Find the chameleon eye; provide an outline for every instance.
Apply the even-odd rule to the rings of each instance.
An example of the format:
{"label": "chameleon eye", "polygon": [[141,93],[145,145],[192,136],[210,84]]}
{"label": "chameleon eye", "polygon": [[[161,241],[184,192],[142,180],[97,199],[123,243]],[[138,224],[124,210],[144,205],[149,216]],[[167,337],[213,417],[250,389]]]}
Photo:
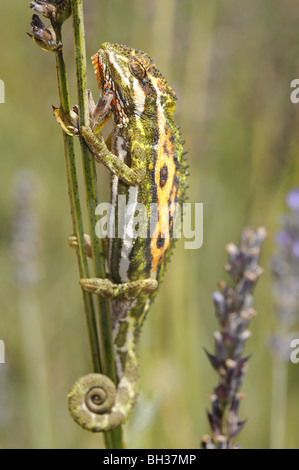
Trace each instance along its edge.
{"label": "chameleon eye", "polygon": [[139,79],[143,79],[146,75],[146,71],[142,64],[135,58],[132,58],[129,62],[129,68],[131,72],[135,77]]}

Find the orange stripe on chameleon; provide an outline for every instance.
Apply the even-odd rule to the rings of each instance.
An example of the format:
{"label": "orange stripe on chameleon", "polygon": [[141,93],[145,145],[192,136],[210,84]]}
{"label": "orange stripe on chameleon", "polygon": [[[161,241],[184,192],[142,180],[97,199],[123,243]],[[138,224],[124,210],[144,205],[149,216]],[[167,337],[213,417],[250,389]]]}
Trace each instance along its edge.
{"label": "orange stripe on chameleon", "polygon": [[103,70],[101,65],[99,61],[99,57],[97,52],[96,54],[92,56],[92,63],[94,67],[94,72],[95,70],[98,86],[98,88],[101,89],[101,73],[103,76]]}
{"label": "orange stripe on chameleon", "polygon": [[[157,189],[158,209],[158,220],[151,242],[152,267],[151,274],[153,278],[159,266],[163,260],[170,243],[170,233],[171,227],[169,223],[169,218],[174,215],[176,194],[177,188],[174,187],[174,180],[176,172],[176,166],[174,160],[174,145],[170,139],[172,131],[166,121],[163,111],[158,106],[157,114],[159,137],[155,170],[155,181]],[[167,175],[167,177],[161,180],[161,175]]]}

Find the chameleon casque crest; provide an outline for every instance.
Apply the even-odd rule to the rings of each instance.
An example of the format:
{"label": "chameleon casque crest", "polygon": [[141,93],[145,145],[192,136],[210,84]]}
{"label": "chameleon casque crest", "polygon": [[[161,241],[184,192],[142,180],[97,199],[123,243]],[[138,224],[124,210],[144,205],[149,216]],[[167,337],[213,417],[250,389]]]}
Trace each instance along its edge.
{"label": "chameleon casque crest", "polygon": [[[147,236],[132,238],[128,233],[121,237],[116,226],[115,238],[110,238],[106,258],[107,279],[80,279],[81,286],[90,292],[109,297],[115,360],[118,379],[117,389],[109,378],[100,374],[90,374],[79,379],[69,394],[69,409],[74,419],[84,428],[94,432],[111,430],[125,421],[134,407],[138,393],[138,359],[136,353],[136,345],[142,324],[163,275],[165,265],[170,256],[173,243],[173,224],[176,206],[184,201],[186,185],[186,167],[180,134],[173,117],[177,99],[174,92],[146,53],[126,46],[104,43],[92,59],[99,86],[102,93],[97,106],[92,105],[90,127],[82,127],[79,131],[96,159],[111,171],[111,201],[117,217],[119,196],[124,196],[132,218],[140,203],[145,206],[147,219],[153,216],[150,207],[156,207],[154,230],[147,229]],[[106,144],[99,132],[110,117],[113,121],[111,145]],[[126,220],[126,225],[130,225],[130,220]]]}

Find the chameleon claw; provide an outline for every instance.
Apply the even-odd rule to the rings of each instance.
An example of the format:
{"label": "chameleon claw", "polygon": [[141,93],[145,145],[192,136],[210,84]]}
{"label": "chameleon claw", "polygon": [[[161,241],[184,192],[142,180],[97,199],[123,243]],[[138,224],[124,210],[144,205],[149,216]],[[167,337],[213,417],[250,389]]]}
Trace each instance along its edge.
{"label": "chameleon claw", "polygon": [[65,133],[71,136],[78,135],[79,133],[79,123],[78,108],[75,106],[70,112],[70,114],[65,113],[61,108],[57,108],[54,106],[52,106],[54,116],[59,125],[61,126]]}

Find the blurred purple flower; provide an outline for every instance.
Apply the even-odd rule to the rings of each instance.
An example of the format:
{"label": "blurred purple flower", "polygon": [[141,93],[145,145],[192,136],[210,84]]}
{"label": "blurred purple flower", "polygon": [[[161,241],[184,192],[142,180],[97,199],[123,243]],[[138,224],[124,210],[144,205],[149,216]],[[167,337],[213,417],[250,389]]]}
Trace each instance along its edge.
{"label": "blurred purple flower", "polygon": [[15,201],[15,208],[12,219],[11,230],[11,256],[14,262],[16,283],[21,287],[34,285],[40,280],[42,272],[40,264],[38,260],[39,244],[40,239],[39,234],[39,225],[34,205],[34,200],[37,196],[38,190],[36,176],[29,170],[19,170],[16,175],[13,185],[13,193]]}
{"label": "blurred purple flower", "polygon": [[289,191],[286,197],[286,201],[289,208],[294,211],[299,211],[299,188],[292,189],[294,190]]}
{"label": "blurred purple flower", "polygon": [[299,239],[297,239],[293,245],[293,249],[292,249],[294,257],[297,258],[299,258]]}
{"label": "blurred purple flower", "polygon": [[278,231],[277,231],[274,237],[276,244],[282,247],[285,247],[291,244],[292,239],[290,235],[287,230],[280,230]]}
{"label": "blurred purple flower", "polygon": [[[299,187],[288,192],[286,199],[287,204],[290,211],[281,218],[281,228],[277,232],[274,237],[277,248],[276,252],[271,261],[271,267],[274,278],[273,283],[274,311],[279,323],[276,333],[270,340],[270,346],[273,352],[284,361],[290,359],[285,353],[285,347],[281,347],[281,344],[289,343],[289,336],[295,323],[298,319],[299,305],[299,206]],[[283,334],[279,332],[280,328],[283,332]],[[283,337],[287,338],[284,341]]]}

